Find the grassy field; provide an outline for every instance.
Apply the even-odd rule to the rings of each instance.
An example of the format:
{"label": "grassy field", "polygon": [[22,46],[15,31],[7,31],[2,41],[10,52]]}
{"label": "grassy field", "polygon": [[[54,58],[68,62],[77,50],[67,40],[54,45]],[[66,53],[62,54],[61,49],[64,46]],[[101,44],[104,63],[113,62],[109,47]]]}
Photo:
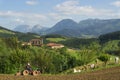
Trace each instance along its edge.
{"label": "grassy field", "polygon": [[51,41],[49,42],[54,42],[65,41],[67,39],[59,38],[48,38],[45,40]]}
{"label": "grassy field", "polygon": [[5,30],[0,30],[0,33],[12,34],[14,34],[16,33]]}
{"label": "grassy field", "polygon": [[81,73],[76,74],[62,75],[45,75],[31,76],[19,76],[9,75],[5,75],[1,74],[0,76],[0,80],[120,80],[120,67],[113,67],[115,68],[111,68],[97,71],[90,72],[86,73],[83,73],[79,74]]}

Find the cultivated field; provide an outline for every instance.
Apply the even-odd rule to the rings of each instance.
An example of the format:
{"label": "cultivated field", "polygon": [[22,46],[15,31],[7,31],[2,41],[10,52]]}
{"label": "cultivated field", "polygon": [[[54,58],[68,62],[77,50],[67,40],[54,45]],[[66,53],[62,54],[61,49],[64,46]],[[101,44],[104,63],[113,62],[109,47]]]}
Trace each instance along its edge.
{"label": "cultivated field", "polygon": [[19,76],[9,75],[5,75],[1,74],[0,76],[0,80],[120,80],[120,67],[116,67],[114,68],[106,69],[98,71],[86,73],[76,74],[62,75],[46,75],[32,76]]}

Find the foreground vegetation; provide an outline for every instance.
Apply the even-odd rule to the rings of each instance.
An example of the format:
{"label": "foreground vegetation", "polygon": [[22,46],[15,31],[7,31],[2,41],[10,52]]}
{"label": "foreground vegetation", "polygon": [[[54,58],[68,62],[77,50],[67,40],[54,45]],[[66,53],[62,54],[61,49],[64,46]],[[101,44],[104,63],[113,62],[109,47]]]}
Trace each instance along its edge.
{"label": "foreground vegetation", "polygon": [[[59,49],[52,49],[46,46],[45,45],[41,47],[31,46],[21,46],[21,42],[16,37],[13,37],[9,38],[1,38],[0,41],[0,73],[4,74],[15,73],[18,71],[24,70],[25,65],[29,62],[30,64],[31,62],[32,67],[34,70],[38,69],[44,74],[56,74],[61,73],[65,71],[75,67],[80,66],[86,65],[93,62],[95,63],[95,60],[98,59],[103,62],[107,65],[108,62],[111,56],[114,56],[107,53],[109,52],[116,51],[118,54],[119,52],[119,44],[118,46],[119,41],[118,40],[116,44],[113,43],[112,47],[114,46],[114,45],[118,48],[111,48],[109,45],[111,45],[112,44],[99,44],[99,43],[95,38],[93,42],[92,38],[91,40],[87,39],[86,40],[82,39],[82,40],[79,39],[75,44],[78,42],[79,43],[78,46],[80,47],[76,48],[73,44],[73,49],[68,49],[70,48],[66,47]],[[105,46],[106,46],[108,47],[105,48]],[[102,46],[104,45],[104,47]],[[71,73],[73,73],[72,71]]]}
{"label": "foreground vegetation", "polygon": [[[31,39],[32,38],[30,34],[23,35],[19,34],[18,35],[20,36],[16,37],[10,37],[0,38],[0,73],[5,74],[15,73],[18,71],[24,70],[25,65],[29,62],[30,64],[31,62],[32,67],[34,70],[38,69],[40,70],[42,74],[56,74],[63,73],[68,70],[72,69],[76,67],[82,66],[95,63],[96,59],[97,59],[106,65],[108,65],[108,62],[110,62],[110,58],[113,57],[113,62],[115,56],[120,56],[120,40],[115,38],[116,39],[105,39],[105,36],[103,36],[99,38],[81,39],[82,38],[67,38],[62,36],[56,35],[41,36],[45,39],[44,40],[45,44],[41,47],[31,46],[21,46],[21,44],[23,41],[27,41]],[[52,49],[46,46],[47,42],[48,44],[49,42],[53,42],[60,43],[65,45],[65,47],[60,49]],[[21,35],[22,39],[23,40],[19,39]],[[74,72],[69,72],[72,73]],[[105,40],[107,41],[104,41]],[[113,65],[114,67],[114,64]]]}
{"label": "foreground vegetation", "polygon": [[60,73],[65,70],[72,68],[74,68],[76,66],[80,66],[88,63],[95,60],[96,58],[96,54],[93,50],[91,55],[91,51],[87,50],[84,51],[84,49],[82,52],[76,51],[75,52],[77,56],[72,56],[70,51],[68,51],[66,47],[59,49],[52,49],[48,47],[44,46],[43,47],[27,46],[21,46],[21,42],[18,42],[18,39],[15,37],[11,37],[13,38],[9,38],[1,39],[0,42],[1,43],[0,48],[1,49],[0,52],[0,73],[16,73],[18,71],[24,70],[24,67],[28,62],[32,64],[33,69],[39,69],[42,73],[46,73],[53,74]]}

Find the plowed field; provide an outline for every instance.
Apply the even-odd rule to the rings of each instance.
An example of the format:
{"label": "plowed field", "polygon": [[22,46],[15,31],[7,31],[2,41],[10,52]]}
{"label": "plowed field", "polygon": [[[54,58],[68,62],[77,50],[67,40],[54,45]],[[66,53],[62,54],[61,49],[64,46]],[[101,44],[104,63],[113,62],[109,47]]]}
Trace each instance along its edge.
{"label": "plowed field", "polygon": [[64,75],[42,75],[34,76],[28,75],[30,76],[19,76],[9,75],[1,74],[0,76],[0,80],[120,80],[120,67],[116,67],[114,68],[107,69],[91,72],[78,74],[74,74]]}

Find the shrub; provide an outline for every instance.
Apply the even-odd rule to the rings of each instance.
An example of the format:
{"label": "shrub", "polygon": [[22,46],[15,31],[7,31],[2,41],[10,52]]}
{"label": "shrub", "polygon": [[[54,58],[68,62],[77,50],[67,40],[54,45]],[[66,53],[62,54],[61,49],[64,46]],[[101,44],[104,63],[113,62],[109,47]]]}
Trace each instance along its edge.
{"label": "shrub", "polygon": [[102,54],[97,58],[100,60],[104,62],[105,64],[106,65],[110,58],[110,55],[106,54]]}

